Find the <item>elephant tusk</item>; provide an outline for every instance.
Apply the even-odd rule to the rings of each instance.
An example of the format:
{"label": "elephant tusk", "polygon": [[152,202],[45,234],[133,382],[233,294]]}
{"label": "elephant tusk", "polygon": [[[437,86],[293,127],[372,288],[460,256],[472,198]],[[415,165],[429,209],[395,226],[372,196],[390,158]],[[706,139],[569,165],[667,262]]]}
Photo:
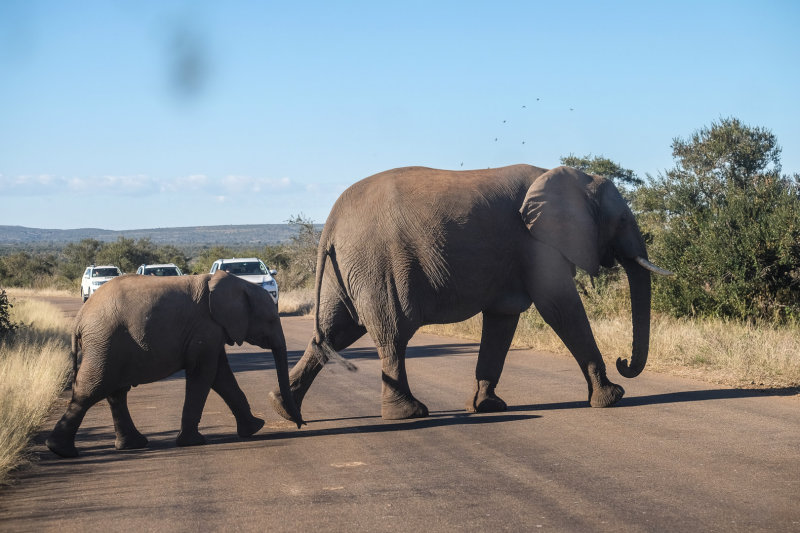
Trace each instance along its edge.
{"label": "elephant tusk", "polygon": [[661,268],[657,266],[645,259],[639,256],[635,257],[635,262],[644,268],[650,271],[660,275],[670,277],[675,276],[675,274],[665,269]]}

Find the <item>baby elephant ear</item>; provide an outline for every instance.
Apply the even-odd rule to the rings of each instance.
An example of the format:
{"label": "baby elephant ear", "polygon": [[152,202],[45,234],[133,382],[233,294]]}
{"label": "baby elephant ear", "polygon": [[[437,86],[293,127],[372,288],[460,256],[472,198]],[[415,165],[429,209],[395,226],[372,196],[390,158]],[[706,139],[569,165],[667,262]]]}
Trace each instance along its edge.
{"label": "baby elephant ear", "polygon": [[246,289],[245,281],[219,270],[208,281],[209,295],[209,306],[212,319],[224,329],[228,338],[228,343],[240,345],[244,342],[247,333],[249,317],[249,302]]}
{"label": "baby elephant ear", "polygon": [[589,175],[569,167],[562,166],[551,170],[537,178],[529,188],[520,211],[521,217],[534,238],[558,250],[565,258],[594,277],[599,271],[598,227],[596,219],[596,206],[590,195],[590,190],[594,180]]}

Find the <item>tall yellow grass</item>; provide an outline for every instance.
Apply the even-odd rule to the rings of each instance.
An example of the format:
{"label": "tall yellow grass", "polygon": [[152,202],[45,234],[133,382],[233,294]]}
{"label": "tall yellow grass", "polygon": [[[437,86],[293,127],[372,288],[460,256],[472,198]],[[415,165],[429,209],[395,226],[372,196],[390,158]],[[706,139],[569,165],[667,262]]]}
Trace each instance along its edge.
{"label": "tall yellow grass", "polygon": [[26,451],[31,438],[44,421],[53,403],[65,386],[70,375],[69,342],[69,323],[57,308],[42,301],[13,299],[11,313],[11,321],[24,324],[13,336],[0,344],[0,483],[8,483],[10,471],[28,462]]}
{"label": "tall yellow grass", "polygon": [[315,291],[311,288],[304,288],[302,289],[295,289],[291,291],[281,292],[279,299],[279,313],[286,315],[296,315],[305,316],[313,313],[315,302]]}

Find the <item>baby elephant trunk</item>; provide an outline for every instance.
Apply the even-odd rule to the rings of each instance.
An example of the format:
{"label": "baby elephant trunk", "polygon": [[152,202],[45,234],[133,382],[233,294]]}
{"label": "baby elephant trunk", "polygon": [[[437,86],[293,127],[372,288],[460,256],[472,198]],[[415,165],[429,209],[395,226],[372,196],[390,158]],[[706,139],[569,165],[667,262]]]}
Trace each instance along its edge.
{"label": "baby elephant trunk", "polygon": [[300,411],[295,403],[293,394],[291,392],[289,381],[288,356],[285,341],[273,346],[272,350],[278,378],[279,388],[286,411],[299,428],[305,423],[302,418]]}

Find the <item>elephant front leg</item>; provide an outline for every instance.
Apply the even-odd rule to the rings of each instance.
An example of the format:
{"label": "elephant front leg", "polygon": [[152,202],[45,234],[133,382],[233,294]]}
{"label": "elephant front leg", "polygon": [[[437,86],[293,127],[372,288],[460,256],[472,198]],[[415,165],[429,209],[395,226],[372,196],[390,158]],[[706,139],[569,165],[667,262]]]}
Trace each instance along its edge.
{"label": "elephant front leg", "polygon": [[252,414],[250,405],[244,393],[239,386],[231,369],[224,351],[219,356],[216,375],[211,387],[215,392],[219,394],[231,410],[236,420],[237,426],[237,434],[241,437],[250,437],[261,429],[265,423],[263,419],[256,417]]}
{"label": "elephant front leg", "polygon": [[405,365],[405,355],[406,345],[394,344],[392,345],[377,346],[382,365],[382,397],[381,414],[383,419],[390,420],[428,417],[428,408],[413,396],[408,383]]}
{"label": "elephant front leg", "polygon": [[107,397],[114,423],[116,436],[115,447],[118,450],[131,449],[138,449],[146,447],[148,443],[147,438],[138,431],[133,422],[127,404],[127,394],[130,388],[127,388],[116,391]]}
{"label": "elephant front leg", "polygon": [[[576,292],[574,301],[570,303],[561,301],[557,305],[549,299],[546,303],[537,304],[537,308],[546,322],[550,325],[561,339],[577,361],[586,380],[588,389],[588,399],[591,407],[610,407],[623,397],[624,389],[620,386],[613,383],[607,378],[605,365],[599,350],[596,345],[589,323]],[[581,312],[563,313],[565,307],[579,308]]]}
{"label": "elephant front leg", "polygon": [[553,329],[564,343],[578,363],[587,382],[589,402],[592,407],[608,407],[613,405],[623,397],[624,389],[608,380],[605,365],[596,343],[582,303],[575,287],[572,275],[572,265],[552,249],[543,244],[534,242],[532,257],[533,270],[535,276],[528,280],[528,290],[535,306],[543,318]]}
{"label": "elephant front leg", "polygon": [[200,433],[198,428],[202,413],[210,388],[210,380],[201,371],[196,370],[192,372],[187,372],[186,379],[186,384],[185,401],[183,409],[181,424],[181,429],[176,440],[177,446],[186,446],[201,445],[206,443],[205,439]]}
{"label": "elephant front leg", "polygon": [[505,359],[518,323],[519,315],[503,315],[483,312],[482,336],[476,369],[476,382],[474,391],[466,406],[467,412],[499,412],[507,410],[507,403],[494,393],[503,369]]}

